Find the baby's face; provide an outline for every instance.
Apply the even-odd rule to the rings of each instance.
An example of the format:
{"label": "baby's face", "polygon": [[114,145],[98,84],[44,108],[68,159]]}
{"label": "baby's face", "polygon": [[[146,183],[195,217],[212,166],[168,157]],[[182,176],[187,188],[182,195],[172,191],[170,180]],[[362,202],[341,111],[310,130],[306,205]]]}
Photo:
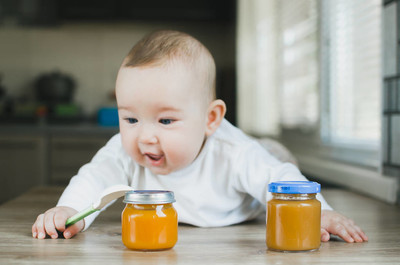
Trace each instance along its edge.
{"label": "baby's face", "polygon": [[116,86],[116,94],[119,112],[120,131],[122,139],[122,144],[126,152],[139,164],[150,169],[153,173],[164,175],[188,166],[196,157],[199,153],[205,138],[207,107],[205,100],[204,88],[200,87],[204,85],[189,68],[181,63],[175,63],[168,66],[156,66],[128,68],[121,68],[118,74]]}

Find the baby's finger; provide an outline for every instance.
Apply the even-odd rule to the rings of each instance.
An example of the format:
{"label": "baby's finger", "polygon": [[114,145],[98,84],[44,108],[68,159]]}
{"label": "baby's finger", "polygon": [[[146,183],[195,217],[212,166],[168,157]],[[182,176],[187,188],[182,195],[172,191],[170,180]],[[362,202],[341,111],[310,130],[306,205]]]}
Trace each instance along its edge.
{"label": "baby's finger", "polygon": [[72,238],[75,235],[80,232],[83,228],[83,221],[80,221],[74,224],[75,225],[70,226],[65,230],[63,234],[66,239]]}
{"label": "baby's finger", "polygon": [[35,222],[32,226],[32,236],[33,238],[37,238],[38,233],[37,228],[37,221],[35,221]]}
{"label": "baby's finger", "polygon": [[353,243],[354,241],[354,239],[352,237],[345,228],[345,227],[341,225],[337,225],[334,230],[334,231],[330,232],[332,233],[339,236],[344,240],[349,243]]}
{"label": "baby's finger", "polygon": [[362,229],[356,225],[355,224],[355,228],[358,233],[358,234],[363,240],[364,241],[368,241],[368,238]]}
{"label": "baby's finger", "polygon": [[330,234],[323,228],[321,228],[321,240],[322,242],[326,242],[329,241],[330,237]]}
{"label": "baby's finger", "polygon": [[63,211],[58,211],[60,212],[56,212],[54,216],[54,221],[55,227],[58,231],[62,232],[66,230],[65,224],[68,217]]}
{"label": "baby's finger", "polygon": [[54,211],[49,211],[48,213],[47,211],[44,217],[44,226],[46,233],[54,239],[58,237],[58,234],[55,228],[54,221]]}
{"label": "baby's finger", "polygon": [[369,239],[367,235],[362,231],[362,233],[360,234],[364,241],[368,241]]}
{"label": "baby's finger", "polygon": [[46,235],[44,227],[44,214],[40,214],[37,218],[37,219],[34,225],[36,226],[37,236],[38,239],[43,239],[47,236]]}
{"label": "baby's finger", "polygon": [[356,227],[350,226],[348,228],[347,226],[347,231],[351,237],[352,237],[354,241],[359,243],[363,242],[363,239],[359,236],[358,231],[354,228]]}

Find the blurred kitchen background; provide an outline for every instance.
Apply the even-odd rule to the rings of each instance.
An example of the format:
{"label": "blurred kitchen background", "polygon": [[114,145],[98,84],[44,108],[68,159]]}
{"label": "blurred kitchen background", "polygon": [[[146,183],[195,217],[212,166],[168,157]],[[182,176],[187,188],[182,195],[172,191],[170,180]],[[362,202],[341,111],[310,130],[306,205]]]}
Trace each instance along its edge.
{"label": "blurred kitchen background", "polygon": [[390,203],[399,202],[400,156],[400,38],[400,0],[390,0],[147,0],[0,0],[0,204],[36,185],[66,185],[70,179],[118,129],[114,90],[117,71],[124,57],[133,45],[147,33],[161,29],[173,29],[187,32],[205,44],[214,56],[217,67],[217,95],[227,103],[227,119],[253,136],[258,137],[265,146],[281,153],[285,151],[277,142],[283,143],[294,155],[303,173],[308,177],[327,185],[334,185],[351,189]]}

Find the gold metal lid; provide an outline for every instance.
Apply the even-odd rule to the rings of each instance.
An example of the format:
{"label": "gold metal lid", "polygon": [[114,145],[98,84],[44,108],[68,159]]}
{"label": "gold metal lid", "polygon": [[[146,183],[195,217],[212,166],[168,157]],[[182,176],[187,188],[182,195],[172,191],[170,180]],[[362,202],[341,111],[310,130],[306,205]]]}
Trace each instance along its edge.
{"label": "gold metal lid", "polygon": [[125,193],[124,202],[123,200],[124,203],[137,204],[162,204],[171,203],[175,202],[174,194],[172,191],[158,190],[135,190],[133,191],[129,191]]}

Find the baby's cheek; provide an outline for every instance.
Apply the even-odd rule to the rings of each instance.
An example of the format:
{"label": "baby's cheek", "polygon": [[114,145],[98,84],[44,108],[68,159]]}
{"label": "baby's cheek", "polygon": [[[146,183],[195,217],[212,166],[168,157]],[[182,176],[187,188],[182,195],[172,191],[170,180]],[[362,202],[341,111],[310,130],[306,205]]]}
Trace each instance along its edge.
{"label": "baby's cheek", "polygon": [[137,147],[133,146],[132,146],[129,153],[128,153],[132,159],[141,165],[144,166],[145,162],[145,158],[144,156]]}
{"label": "baby's cheek", "polygon": [[122,140],[122,144],[123,148],[128,155],[134,160],[138,162],[139,158],[140,160],[139,151],[137,147],[133,142],[123,138]]}
{"label": "baby's cheek", "polygon": [[165,135],[166,137],[160,140],[164,153],[166,154],[168,166],[173,167],[173,171],[183,168],[191,164],[196,158],[199,153],[201,147],[203,142],[204,137],[199,134],[201,134],[200,130],[183,130],[178,133],[175,130],[172,134]]}
{"label": "baby's cheek", "polygon": [[180,169],[181,168],[188,166],[195,158],[197,154],[192,150],[191,146],[187,145],[175,145],[170,147],[168,150],[167,157],[168,161],[167,161],[170,165]]}

